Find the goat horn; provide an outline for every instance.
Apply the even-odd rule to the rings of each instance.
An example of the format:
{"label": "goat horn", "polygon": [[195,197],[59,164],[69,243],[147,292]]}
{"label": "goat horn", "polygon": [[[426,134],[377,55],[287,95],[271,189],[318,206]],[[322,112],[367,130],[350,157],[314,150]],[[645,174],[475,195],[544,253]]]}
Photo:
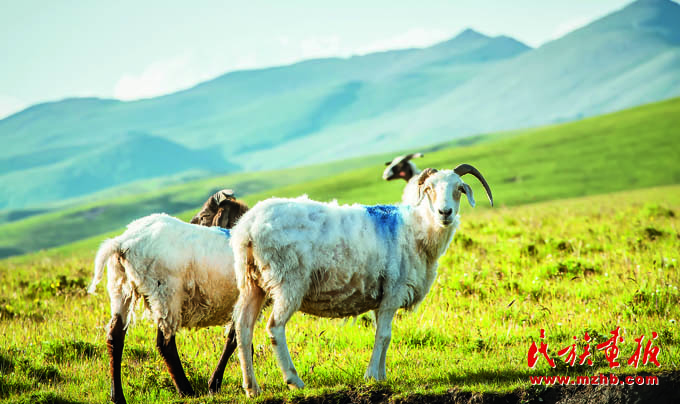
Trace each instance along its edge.
{"label": "goat horn", "polygon": [[486,192],[492,207],[493,205],[493,199],[490,187],[479,170],[472,166],[468,164],[459,164],[454,170],[455,173],[461,177],[466,174],[471,174],[477,178],[482,184]]}
{"label": "goat horn", "polygon": [[233,199],[235,199],[234,195],[234,191],[230,189],[225,189],[218,191],[214,196],[215,202],[219,205],[226,200]]}
{"label": "goat horn", "polygon": [[419,186],[423,184],[428,177],[436,173],[439,170],[437,170],[433,168],[426,168],[420,175],[418,178],[418,184]]}

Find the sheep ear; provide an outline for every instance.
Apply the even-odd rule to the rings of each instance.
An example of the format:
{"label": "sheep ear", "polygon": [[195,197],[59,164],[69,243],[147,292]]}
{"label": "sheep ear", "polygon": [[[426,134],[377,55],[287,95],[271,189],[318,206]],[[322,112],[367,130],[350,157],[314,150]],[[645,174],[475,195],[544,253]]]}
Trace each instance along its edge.
{"label": "sheep ear", "polygon": [[223,208],[219,208],[212,220],[211,225],[212,226],[224,227],[220,223],[223,216],[224,210]]}
{"label": "sheep ear", "polygon": [[389,161],[387,162],[385,162],[385,166],[388,166],[393,162]]}
{"label": "sheep ear", "polygon": [[218,226],[229,229],[233,227],[238,220],[247,210],[248,207],[234,199],[230,199],[225,201],[220,208],[222,219]]}
{"label": "sheep ear", "polygon": [[463,183],[463,190],[471,207],[475,207],[475,202],[472,189],[471,188],[468,184]]}

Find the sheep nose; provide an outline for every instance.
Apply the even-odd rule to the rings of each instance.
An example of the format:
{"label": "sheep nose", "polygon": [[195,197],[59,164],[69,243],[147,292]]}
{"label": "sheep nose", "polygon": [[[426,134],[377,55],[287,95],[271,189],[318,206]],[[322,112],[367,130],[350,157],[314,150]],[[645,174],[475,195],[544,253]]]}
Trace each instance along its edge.
{"label": "sheep nose", "polygon": [[442,216],[447,217],[452,214],[452,208],[441,210],[440,208],[438,211]]}

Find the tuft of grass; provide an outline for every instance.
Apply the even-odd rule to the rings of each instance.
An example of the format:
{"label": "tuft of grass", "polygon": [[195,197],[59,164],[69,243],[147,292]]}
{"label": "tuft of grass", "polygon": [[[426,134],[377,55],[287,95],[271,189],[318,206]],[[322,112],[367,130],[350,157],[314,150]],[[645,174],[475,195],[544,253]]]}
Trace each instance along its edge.
{"label": "tuft of grass", "polygon": [[83,402],[60,397],[56,392],[50,391],[36,391],[38,392],[33,392],[16,400],[9,401],[10,403],[21,404],[78,404]]}
{"label": "tuft of grass", "polygon": [[43,353],[44,357],[47,361],[59,364],[66,361],[76,361],[91,358],[103,352],[102,347],[85,341],[75,340],[64,340],[62,341],[43,341]]}

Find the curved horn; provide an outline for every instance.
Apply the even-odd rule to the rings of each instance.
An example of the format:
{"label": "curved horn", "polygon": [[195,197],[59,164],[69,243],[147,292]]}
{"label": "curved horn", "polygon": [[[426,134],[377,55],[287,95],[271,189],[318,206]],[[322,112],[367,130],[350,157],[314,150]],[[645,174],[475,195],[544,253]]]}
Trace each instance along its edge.
{"label": "curved horn", "polygon": [[477,178],[482,184],[486,192],[490,202],[491,206],[493,206],[493,199],[492,195],[491,190],[488,184],[481,173],[474,167],[468,164],[460,164],[453,170],[457,175],[462,176],[467,174],[471,174]]}
{"label": "curved horn", "polygon": [[235,199],[234,192],[233,190],[229,189],[224,189],[219,191],[214,194],[214,198],[217,205],[221,205],[225,200]]}
{"label": "curved horn", "polygon": [[421,153],[420,152],[416,153],[412,153],[407,155],[401,160],[406,161],[407,161],[413,158],[419,158],[425,156]]}
{"label": "curved horn", "polygon": [[418,180],[418,184],[419,186],[423,184],[426,180],[429,177],[439,171],[433,168],[427,168],[419,175]]}
{"label": "curved horn", "polygon": [[418,177],[417,183],[418,185],[418,199],[416,205],[419,205],[423,199],[425,195],[423,191],[423,187],[422,186],[427,179],[429,177],[437,172],[437,170],[433,168],[426,168]]}

